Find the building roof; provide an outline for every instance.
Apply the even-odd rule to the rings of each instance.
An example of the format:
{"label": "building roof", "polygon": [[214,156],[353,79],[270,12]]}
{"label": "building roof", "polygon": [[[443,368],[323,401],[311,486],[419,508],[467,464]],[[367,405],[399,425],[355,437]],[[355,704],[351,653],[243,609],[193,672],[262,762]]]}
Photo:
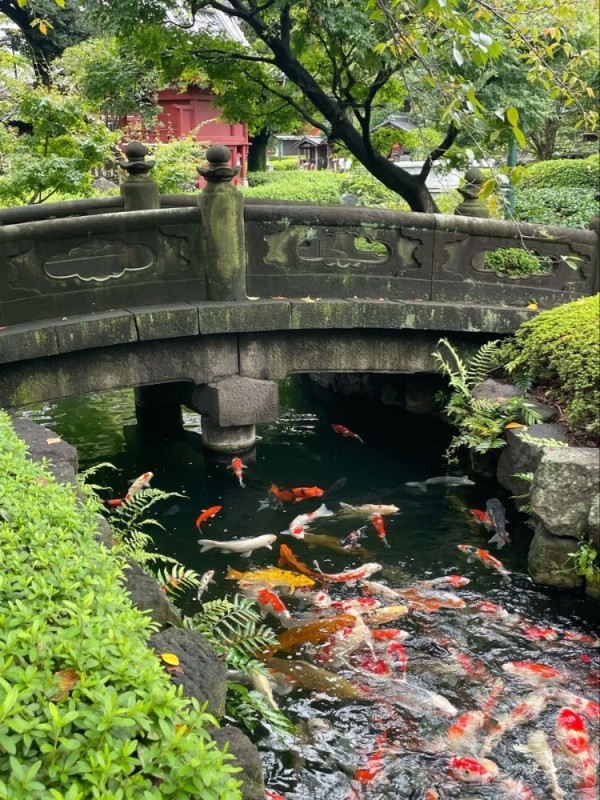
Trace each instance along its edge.
{"label": "building roof", "polygon": [[391,114],[382,122],[372,128],[373,131],[381,128],[386,127],[398,130],[411,131],[417,129],[418,125],[406,114]]}
{"label": "building roof", "polygon": [[327,144],[327,140],[325,138],[317,136],[312,136],[308,135],[310,136],[305,136],[298,141],[297,148],[307,144],[314,146],[323,145]]}
{"label": "building roof", "polygon": [[278,134],[273,134],[273,138],[283,141],[294,141],[299,142],[306,137],[301,134],[293,135],[295,134],[282,134],[276,133]]}
{"label": "building roof", "polygon": [[[204,8],[194,12],[192,28],[193,32],[206,32],[215,37],[221,35],[246,47],[250,47],[249,43],[235,18],[231,17],[223,12],[212,8]],[[179,3],[177,8],[169,10],[167,14],[175,23],[189,25],[192,20],[189,13],[189,5],[185,3]],[[224,0],[223,5],[229,4]]]}

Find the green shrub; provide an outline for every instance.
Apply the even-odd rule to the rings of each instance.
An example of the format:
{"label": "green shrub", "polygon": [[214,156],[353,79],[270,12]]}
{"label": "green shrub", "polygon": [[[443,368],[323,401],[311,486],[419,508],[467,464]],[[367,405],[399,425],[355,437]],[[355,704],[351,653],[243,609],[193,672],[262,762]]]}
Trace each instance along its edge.
{"label": "green shrub", "polygon": [[358,198],[358,204],[362,206],[377,207],[408,211],[409,206],[398,194],[389,189],[364,169],[341,174],[341,192],[355,194]]}
{"label": "green shrub", "polygon": [[173,138],[167,143],[159,142],[152,146],[153,153],[152,157],[157,161],[151,175],[159,185],[160,192],[164,194],[175,194],[195,191],[198,177],[197,168],[204,161],[207,144],[196,140],[197,128],[188,135],[179,139]]}
{"label": "green shrub", "polygon": [[21,800],[37,797],[53,800],[151,800],[195,798],[199,800],[239,800],[238,782],[205,728],[214,721],[170,682],[158,659],[147,648],[146,639],[155,628],[147,616],[132,606],[121,585],[123,557],[102,547],[94,538],[99,502],[90,498],[78,507],[73,486],[57,484],[44,467],[27,459],[25,445],[17,438],[4,411],[0,415],[0,532],[3,558],[0,591],[0,797]]}
{"label": "green shrub", "polygon": [[484,266],[486,270],[492,271],[499,275],[505,275],[511,277],[518,277],[530,274],[546,274],[551,271],[552,267],[551,259],[547,257],[541,257],[521,248],[499,248],[493,251],[486,251],[484,259]]}
{"label": "green shrub", "polygon": [[600,389],[598,371],[600,360],[600,345],[598,333],[600,320],[600,295],[574,301],[543,312],[520,327],[512,338],[501,347],[500,360],[508,372],[527,377],[537,384],[548,387],[553,399],[564,406],[568,422],[575,427],[583,427],[591,434],[600,436]]}
{"label": "green shrub", "polygon": [[341,182],[344,177],[343,174],[327,170],[315,171],[298,170],[293,172],[278,173],[276,178],[261,185],[244,189],[244,194],[249,197],[255,197],[294,201],[301,201],[325,204],[341,204]]}
{"label": "green shrub", "polygon": [[600,181],[600,157],[597,153],[585,159],[560,159],[536,162],[523,171],[518,185],[521,188],[559,189],[572,187],[587,188],[597,191]]}
{"label": "green shrub", "polygon": [[266,184],[275,183],[282,177],[283,173],[282,172],[260,171],[255,172],[249,172],[247,175],[248,186],[251,187],[261,186]]}
{"label": "green shrub", "polygon": [[522,189],[519,184],[516,189],[516,198],[514,215],[515,219],[527,222],[587,229],[592,218],[597,213],[598,204],[595,198],[595,191],[589,189],[567,188],[528,188]]}
{"label": "green shrub", "polygon": [[295,155],[291,156],[285,156],[281,158],[274,158],[269,160],[269,164],[274,172],[299,170],[299,157]]}

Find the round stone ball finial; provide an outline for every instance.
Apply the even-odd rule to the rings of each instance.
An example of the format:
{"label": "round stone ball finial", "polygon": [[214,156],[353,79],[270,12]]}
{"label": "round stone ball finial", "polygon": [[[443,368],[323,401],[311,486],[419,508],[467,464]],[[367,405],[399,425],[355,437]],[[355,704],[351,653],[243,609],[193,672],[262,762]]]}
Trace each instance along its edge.
{"label": "round stone ball finial", "polygon": [[149,149],[142,143],[134,140],[125,145],[123,149],[127,160],[119,162],[119,166],[123,169],[130,175],[143,175],[149,172],[156,164],[155,160],[145,161]]}
{"label": "round stone ball finial", "polygon": [[229,162],[231,158],[231,151],[225,145],[211,145],[206,152],[206,158],[209,164],[209,167],[198,167],[198,173],[208,182],[224,182],[231,181],[239,172],[239,167],[230,167]]}
{"label": "round stone ball finial", "polygon": [[482,186],[485,181],[485,177],[479,168],[471,167],[465,173],[465,185],[457,187],[457,191],[461,194],[464,199],[455,210],[455,215],[489,218],[490,212],[486,202],[479,197],[480,191]]}
{"label": "round stone ball finial", "polygon": [[477,198],[479,194],[482,185],[485,181],[485,177],[479,168],[471,167],[465,172],[465,186],[458,188],[458,191],[466,198]]}

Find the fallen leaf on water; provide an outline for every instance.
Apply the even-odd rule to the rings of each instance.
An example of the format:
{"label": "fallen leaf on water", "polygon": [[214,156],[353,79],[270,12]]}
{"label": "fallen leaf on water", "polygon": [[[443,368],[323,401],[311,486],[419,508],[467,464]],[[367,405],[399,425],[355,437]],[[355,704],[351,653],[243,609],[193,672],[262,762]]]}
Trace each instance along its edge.
{"label": "fallen leaf on water", "polygon": [[76,671],[72,669],[66,669],[54,673],[52,677],[54,685],[53,689],[48,692],[49,699],[56,701],[62,700],[70,691],[80,678],[80,674]]}
{"label": "fallen leaf on water", "polygon": [[172,653],[160,653],[159,655],[162,660],[166,663],[173,666],[178,666],[180,663],[178,656]]}
{"label": "fallen leaf on water", "polygon": [[62,440],[61,439],[60,437],[52,437],[47,439],[47,443],[50,444],[58,443]]}

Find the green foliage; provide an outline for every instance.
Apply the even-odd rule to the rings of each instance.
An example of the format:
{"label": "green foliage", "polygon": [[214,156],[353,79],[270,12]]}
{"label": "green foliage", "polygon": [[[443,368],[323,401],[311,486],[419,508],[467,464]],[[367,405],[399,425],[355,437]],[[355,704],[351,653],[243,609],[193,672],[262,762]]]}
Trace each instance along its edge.
{"label": "green foliage", "polygon": [[498,340],[487,342],[468,360],[464,361],[447,339],[439,339],[438,347],[444,347],[446,354],[438,350],[433,353],[439,369],[448,379],[451,391],[448,397],[444,396],[445,412],[448,418],[458,429],[458,433],[452,439],[446,453],[449,463],[457,460],[457,452],[462,446],[480,453],[503,447],[506,443],[502,436],[504,429],[509,422],[524,421],[527,425],[540,421],[540,416],[522,397],[516,396],[507,401],[493,401],[473,396],[473,389],[485,380],[490,371],[496,367]]}
{"label": "green foliage", "polygon": [[[525,442],[539,447],[560,448],[564,448],[569,446],[568,443],[549,437],[548,438],[534,437],[523,430],[516,431],[516,435]],[[520,474],[518,477],[522,477]]]}
{"label": "green foliage", "polygon": [[340,204],[344,174],[327,170],[315,171],[297,170],[299,171],[278,173],[273,178],[260,185],[244,189],[244,194],[249,197],[255,197],[326,204]]}
{"label": "green foliage", "polygon": [[555,189],[574,188],[586,188],[597,191],[600,183],[600,156],[596,154],[584,159],[560,159],[537,162],[526,168],[520,175],[519,188]]}
{"label": "green foliage", "polygon": [[486,251],[484,259],[484,269],[493,271],[498,275],[505,275],[511,277],[517,277],[532,274],[546,274],[551,271],[552,267],[551,259],[547,257],[541,257],[527,250],[520,248],[499,248],[492,251]]}
{"label": "green foliage", "polygon": [[[184,618],[184,625],[201,633],[211,644],[229,668],[250,676],[254,673],[268,675],[266,668],[258,658],[262,652],[276,646],[277,638],[272,629],[263,624],[256,606],[252,600],[237,594],[230,601],[227,597],[204,603],[201,612],[191,618]],[[228,686],[227,711],[236,721],[242,723],[252,732],[260,721],[268,723],[271,728],[280,733],[289,732],[293,726],[286,716],[268,702],[262,693],[248,688],[236,681],[229,681]]]}
{"label": "green foliage", "polygon": [[381,207],[406,211],[410,210],[408,204],[396,193],[386,187],[363,168],[341,175],[340,192],[354,194],[359,198],[358,204],[362,206]]}
{"label": "green foliage", "polygon": [[26,445],[16,437],[7,414],[0,413],[0,501],[3,513],[0,525],[3,560],[0,585],[0,796],[17,800],[28,800],[33,797],[80,798],[164,799],[239,800],[240,794],[228,757],[216,748],[207,731],[215,719],[200,709],[196,701],[182,696],[145,643],[154,628],[147,615],[133,607],[122,588],[123,555],[106,549],[95,540],[99,502],[88,497],[79,501],[72,486],[57,484],[45,467],[26,458]]}
{"label": "green foliage", "polygon": [[521,188],[519,185],[516,189],[514,219],[527,222],[584,229],[588,229],[591,220],[598,210],[598,204],[595,198],[595,190],[569,187],[559,188]]}
{"label": "green foliage", "polygon": [[286,156],[278,158],[273,157],[268,161],[274,172],[298,170],[299,160],[298,156],[293,155],[291,156]]}
{"label": "green foliage", "polygon": [[600,565],[598,561],[598,552],[592,541],[581,536],[577,550],[566,554],[571,557],[574,569],[577,574],[583,576],[588,581],[597,581],[600,577]]}
{"label": "green foliage", "polygon": [[599,295],[570,302],[543,312],[519,327],[514,336],[503,345],[499,355],[499,361],[510,374],[525,374],[536,384],[548,387],[554,401],[565,406],[567,421],[574,427],[583,427],[588,433],[596,436],[600,436],[600,421],[598,414],[600,403],[600,389],[598,375],[598,365],[600,361],[600,344],[598,334],[600,319]]}
{"label": "green foliage", "polygon": [[195,190],[198,177],[197,168],[204,161],[207,143],[196,141],[197,127],[188,135],[179,139],[172,138],[168,143],[159,142],[151,147],[153,158],[157,161],[152,173],[154,180],[158,183],[160,192],[164,194],[174,194],[190,192]]}
{"label": "green foliage", "polygon": [[[15,103],[10,113],[0,125],[2,150],[2,173],[0,177],[0,203],[4,205],[42,202],[58,192],[65,194],[90,195],[93,178],[90,170],[103,164],[109,155],[116,136],[110,133],[104,124],[91,118],[79,98],[39,88],[20,86],[14,96]],[[16,136],[9,132],[10,119],[16,119],[31,126],[31,132]]]}

